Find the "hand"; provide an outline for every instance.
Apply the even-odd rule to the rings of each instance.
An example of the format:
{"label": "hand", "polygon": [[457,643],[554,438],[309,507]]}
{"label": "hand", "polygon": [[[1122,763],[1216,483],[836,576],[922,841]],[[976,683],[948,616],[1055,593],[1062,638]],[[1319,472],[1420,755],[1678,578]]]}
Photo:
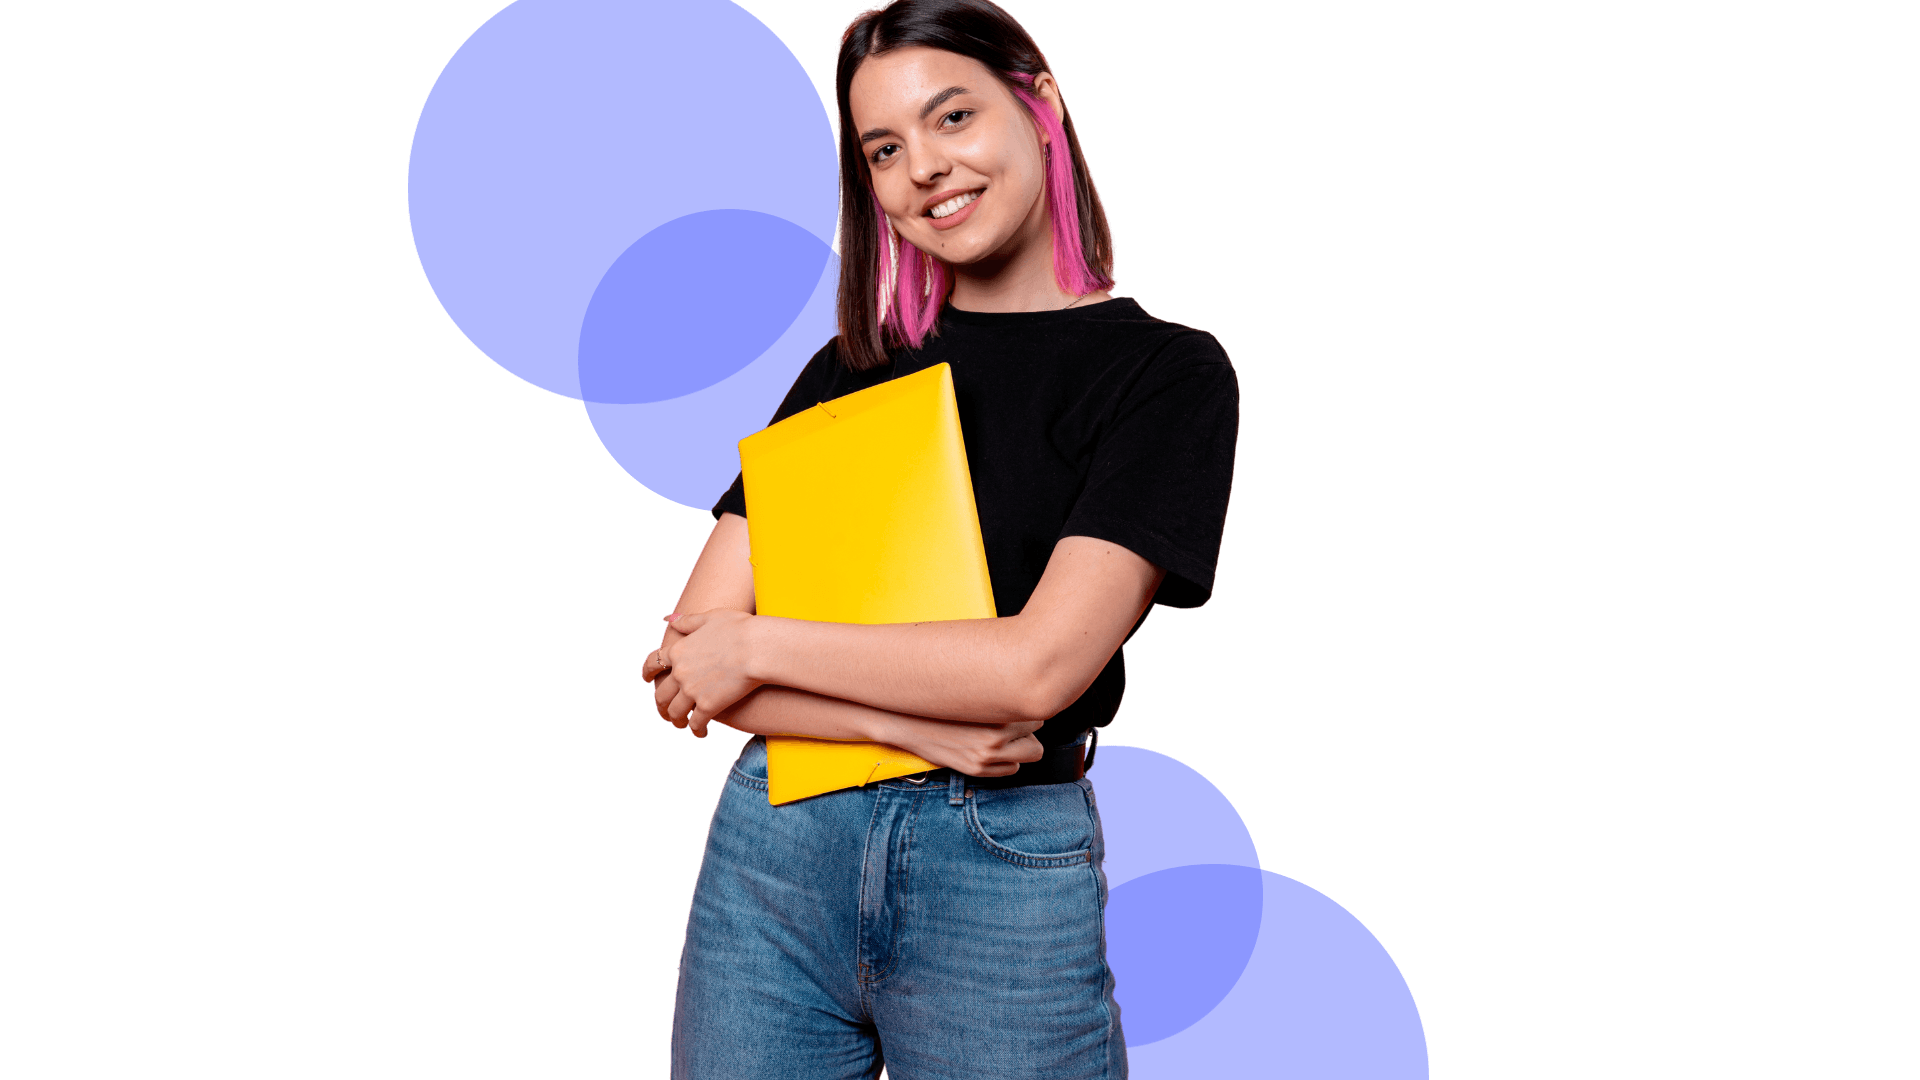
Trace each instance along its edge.
{"label": "hand", "polygon": [[[665,659],[666,647],[682,637],[670,629],[666,635],[661,649],[649,654],[643,665],[643,680],[655,683],[656,710],[663,719],[667,720],[677,728],[685,729],[690,726],[686,713],[676,716],[669,713],[669,706],[680,691],[679,685]],[[697,737],[704,738],[706,734],[706,725],[702,724],[691,732]]]}
{"label": "hand", "polygon": [[680,727],[689,727],[697,737],[705,737],[708,722],[760,686],[761,682],[748,675],[749,633],[754,617],[738,610],[718,609],[711,611],[674,617],[665,642],[648,660],[642,676],[655,684],[656,705],[662,717]]}
{"label": "hand", "polygon": [[985,724],[896,716],[883,723],[875,733],[877,740],[902,748],[931,762],[973,776],[1001,776],[1015,773],[1022,763],[1040,760],[1046,751],[1035,734],[1045,721],[1024,721],[1001,724]]}

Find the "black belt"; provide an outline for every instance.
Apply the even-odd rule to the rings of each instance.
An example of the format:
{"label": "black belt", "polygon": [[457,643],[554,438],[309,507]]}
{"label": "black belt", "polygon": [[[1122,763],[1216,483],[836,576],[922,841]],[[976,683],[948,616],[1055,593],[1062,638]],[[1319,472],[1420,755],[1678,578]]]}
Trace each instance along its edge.
{"label": "black belt", "polygon": [[[966,777],[968,786],[985,789],[999,789],[1071,782],[1082,778],[1093,763],[1097,740],[1097,729],[1090,729],[1085,740],[1049,750],[1041,760],[1023,763],[1016,773],[1003,776],[987,777]],[[952,770],[941,768],[921,775],[928,780],[947,781]],[[906,777],[911,781],[918,777]]]}

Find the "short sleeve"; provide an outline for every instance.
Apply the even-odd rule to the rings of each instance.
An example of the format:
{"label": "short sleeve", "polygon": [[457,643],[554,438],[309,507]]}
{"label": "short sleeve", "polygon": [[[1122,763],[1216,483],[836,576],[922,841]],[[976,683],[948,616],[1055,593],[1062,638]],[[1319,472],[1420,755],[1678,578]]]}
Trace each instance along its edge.
{"label": "short sleeve", "polygon": [[1143,366],[1145,370],[1117,403],[1109,426],[1096,443],[1087,481],[1060,535],[1090,536],[1124,546],[1167,572],[1154,601],[1172,607],[1198,607],[1210,597],[1229,498],[1237,437],[1239,397],[1236,375],[1223,350],[1209,334],[1193,331],[1178,336]]}
{"label": "short sleeve", "polygon": [[[769,426],[836,395],[830,392],[838,364],[837,353],[833,341],[829,341],[806,364],[769,422]],[[746,513],[743,479],[738,473],[732,483],[711,510],[716,520],[727,512],[744,517]]]}

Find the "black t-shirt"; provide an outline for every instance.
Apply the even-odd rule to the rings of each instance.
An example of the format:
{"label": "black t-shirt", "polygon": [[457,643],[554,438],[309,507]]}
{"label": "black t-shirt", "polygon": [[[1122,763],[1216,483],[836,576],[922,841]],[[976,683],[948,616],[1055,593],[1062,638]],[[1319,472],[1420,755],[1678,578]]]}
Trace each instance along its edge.
{"label": "black t-shirt", "polygon": [[[897,350],[890,365],[865,372],[848,371],[831,342],[810,360],[772,419],[776,422],[816,404],[945,362],[950,364],[997,612],[1004,617],[1021,611],[1039,582],[1059,538],[1086,535],[1124,546],[1167,572],[1154,601],[1174,607],[1197,607],[1209,598],[1228,501],[1238,423],[1238,383],[1226,354],[1210,334],[1150,317],[1132,299],[1118,298],[1089,306],[1042,312],[982,313],[943,308],[938,333],[917,350]],[[1040,730],[1041,741],[1050,748],[1068,744],[1087,728],[1108,724],[1118,708],[1125,685],[1123,657],[1118,651],[1087,691]],[[712,511],[745,515],[743,485],[738,478]]]}

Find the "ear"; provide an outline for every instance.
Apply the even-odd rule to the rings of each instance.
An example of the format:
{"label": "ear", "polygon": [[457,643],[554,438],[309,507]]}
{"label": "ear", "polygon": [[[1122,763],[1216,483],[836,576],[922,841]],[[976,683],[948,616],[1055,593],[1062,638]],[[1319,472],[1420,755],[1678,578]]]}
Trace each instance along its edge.
{"label": "ear", "polygon": [[[1042,72],[1033,78],[1031,92],[1049,106],[1053,111],[1057,120],[1064,122],[1065,116],[1065,107],[1056,81],[1050,72]],[[1047,139],[1043,132],[1043,143]]]}

